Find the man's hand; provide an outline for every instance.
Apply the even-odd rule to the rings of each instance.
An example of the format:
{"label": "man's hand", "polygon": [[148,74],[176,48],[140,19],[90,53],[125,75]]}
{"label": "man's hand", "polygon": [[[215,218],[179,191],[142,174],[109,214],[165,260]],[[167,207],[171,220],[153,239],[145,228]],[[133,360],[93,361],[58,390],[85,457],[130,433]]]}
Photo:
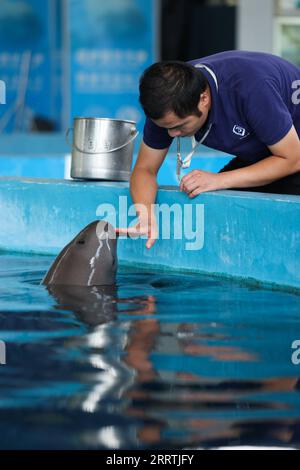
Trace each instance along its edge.
{"label": "man's hand", "polygon": [[153,245],[158,237],[158,230],[156,221],[154,216],[152,215],[150,222],[148,220],[144,220],[140,219],[138,223],[134,227],[124,228],[116,228],[116,233],[120,235],[125,235],[131,238],[135,238],[143,235],[147,235],[146,248],[150,249]]}
{"label": "man's hand", "polygon": [[222,175],[210,172],[199,170],[193,170],[189,172],[189,173],[182,177],[180,184],[180,191],[186,192],[189,197],[192,198],[203,192],[212,191],[222,189],[221,183]]}

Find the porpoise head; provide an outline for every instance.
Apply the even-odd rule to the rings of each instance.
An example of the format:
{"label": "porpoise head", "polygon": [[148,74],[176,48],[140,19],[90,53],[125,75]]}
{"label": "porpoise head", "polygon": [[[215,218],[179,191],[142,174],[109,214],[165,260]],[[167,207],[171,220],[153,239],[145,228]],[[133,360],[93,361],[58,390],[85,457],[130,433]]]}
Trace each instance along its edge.
{"label": "porpoise head", "polygon": [[41,283],[48,285],[99,286],[113,285],[116,279],[117,263],[117,242],[116,233],[112,225],[105,221],[95,221],[86,226],[58,255]]}

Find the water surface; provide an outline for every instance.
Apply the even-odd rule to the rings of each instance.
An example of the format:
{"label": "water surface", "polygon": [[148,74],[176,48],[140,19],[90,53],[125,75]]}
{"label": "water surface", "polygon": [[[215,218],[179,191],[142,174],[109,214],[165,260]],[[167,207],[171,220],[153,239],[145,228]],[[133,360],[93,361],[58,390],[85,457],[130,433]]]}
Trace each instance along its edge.
{"label": "water surface", "polygon": [[217,279],[209,276],[151,272],[120,268],[116,287],[107,289],[98,288],[69,290],[53,289],[49,292],[40,282],[54,257],[2,253],[0,257],[0,338],[6,345],[6,365],[0,365],[0,448],[6,449],[163,449],[212,448],[223,446],[258,445],[300,448],[300,366],[292,363],[292,342],[300,337],[300,296],[278,291],[249,287],[236,282]]}

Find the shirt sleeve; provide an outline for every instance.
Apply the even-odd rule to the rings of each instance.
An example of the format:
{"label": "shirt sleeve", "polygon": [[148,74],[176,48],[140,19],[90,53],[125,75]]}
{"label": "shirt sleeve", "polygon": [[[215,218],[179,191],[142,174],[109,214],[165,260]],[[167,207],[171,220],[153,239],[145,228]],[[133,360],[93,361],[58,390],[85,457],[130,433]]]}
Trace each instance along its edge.
{"label": "shirt sleeve", "polygon": [[255,87],[251,87],[251,89],[246,100],[246,106],[245,113],[250,127],[254,132],[258,139],[267,146],[273,145],[280,141],[289,131],[293,124],[291,115],[282,97],[274,84],[268,80],[263,80],[265,81],[258,82]]}
{"label": "shirt sleeve", "polygon": [[152,148],[157,149],[163,149],[167,148],[171,145],[173,138],[169,136],[168,131],[165,129],[156,125],[150,118],[146,118],[143,134],[143,139],[146,145]]}

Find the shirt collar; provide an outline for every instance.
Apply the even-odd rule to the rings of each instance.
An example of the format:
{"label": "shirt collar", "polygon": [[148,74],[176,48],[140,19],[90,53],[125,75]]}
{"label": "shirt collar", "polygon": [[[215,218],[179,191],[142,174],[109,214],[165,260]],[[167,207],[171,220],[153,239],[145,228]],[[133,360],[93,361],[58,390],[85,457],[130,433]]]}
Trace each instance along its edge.
{"label": "shirt collar", "polygon": [[196,65],[195,63],[195,68],[201,69],[201,73],[205,76],[209,84],[211,93],[212,102],[211,107],[208,118],[207,125],[213,124],[217,123],[217,111],[216,113],[217,108],[219,88],[218,78],[213,70],[205,64],[197,63]]}

